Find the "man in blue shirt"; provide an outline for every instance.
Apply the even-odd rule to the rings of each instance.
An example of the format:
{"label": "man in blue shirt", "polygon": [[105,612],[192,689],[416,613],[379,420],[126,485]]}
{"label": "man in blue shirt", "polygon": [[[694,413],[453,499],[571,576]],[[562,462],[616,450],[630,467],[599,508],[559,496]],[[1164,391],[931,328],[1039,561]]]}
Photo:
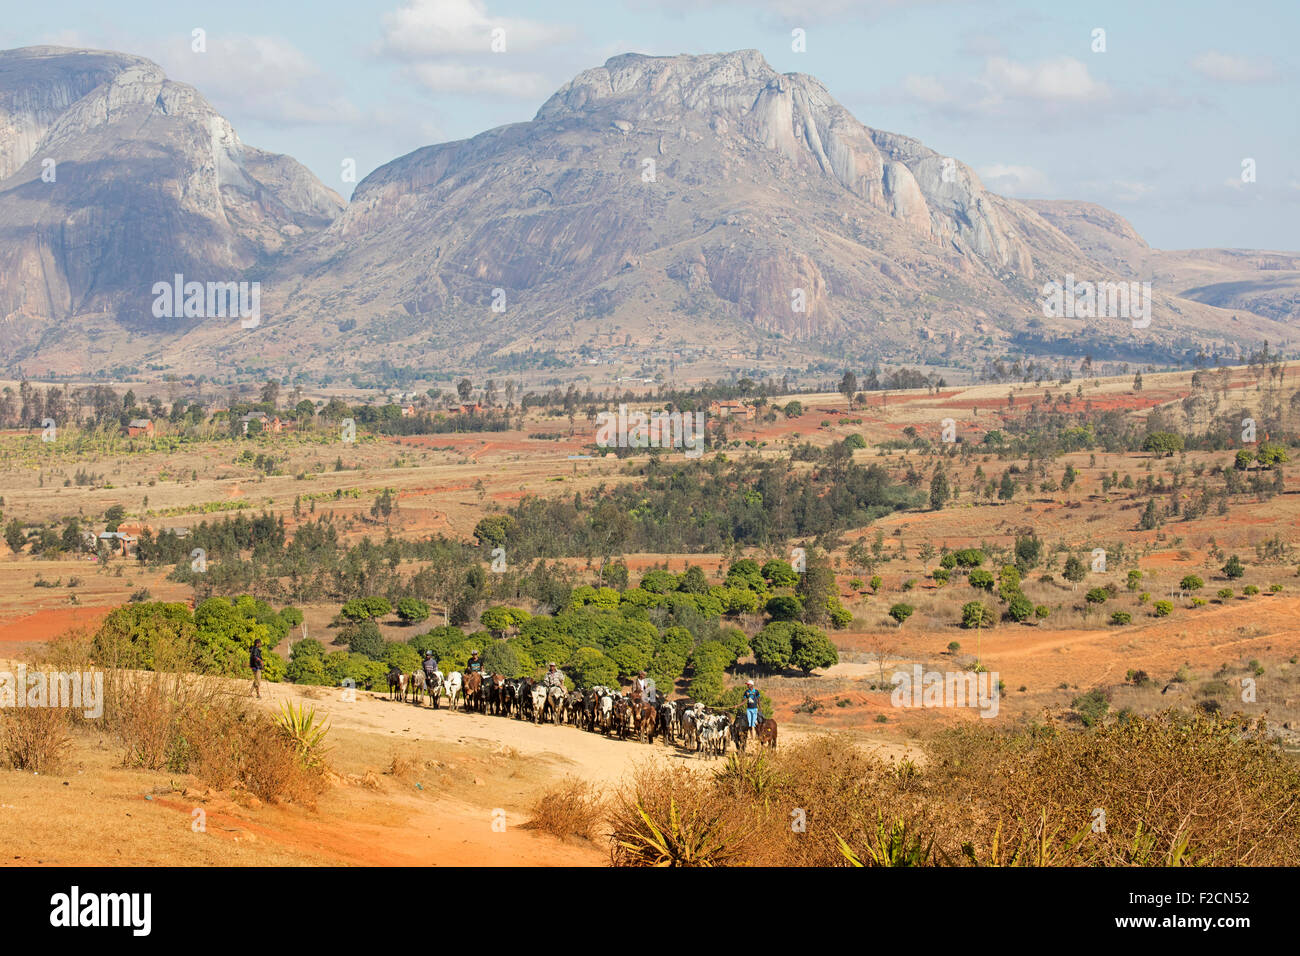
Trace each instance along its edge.
{"label": "man in blue shirt", "polygon": [[747,727],[751,730],[757,727],[759,720],[759,711],[760,695],[756,688],[753,679],[747,681],[747,685],[743,695],[746,711]]}

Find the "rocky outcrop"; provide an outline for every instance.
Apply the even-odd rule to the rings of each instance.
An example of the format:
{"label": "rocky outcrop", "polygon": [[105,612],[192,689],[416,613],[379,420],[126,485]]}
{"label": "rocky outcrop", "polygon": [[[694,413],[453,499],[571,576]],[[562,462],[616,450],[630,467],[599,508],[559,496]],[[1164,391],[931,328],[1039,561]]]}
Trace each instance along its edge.
{"label": "rocky outcrop", "polygon": [[17,353],[39,338],[49,326],[82,316],[110,316],[129,328],[175,331],[175,319],[161,322],[152,315],[152,285],[179,273],[199,281],[234,281],[263,257],[279,252],[298,237],[329,225],[344,203],[296,161],[244,146],[233,127],[192,87],[170,81],[156,64],[135,56],[39,46],[0,53],[0,226],[7,240],[0,247],[0,344]]}

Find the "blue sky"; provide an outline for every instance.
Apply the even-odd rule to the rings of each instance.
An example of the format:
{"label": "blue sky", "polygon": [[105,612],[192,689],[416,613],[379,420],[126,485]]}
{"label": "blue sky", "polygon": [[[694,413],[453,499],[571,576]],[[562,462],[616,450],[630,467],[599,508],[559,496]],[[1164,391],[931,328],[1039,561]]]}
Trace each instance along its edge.
{"label": "blue sky", "polygon": [[[380,164],[422,145],[469,136],[495,125],[528,120],[551,92],[578,72],[623,51],[665,55],[757,48],[777,71],[812,73],[866,125],[909,135],[974,167],[993,190],[1017,197],[1085,199],[1125,215],[1152,245],[1163,248],[1234,247],[1300,250],[1300,124],[1298,120],[1300,5],[1293,0],[1264,0],[1246,6],[1197,2],[981,2],[977,0],[605,0],[601,2],[474,0],[356,0],[103,3],[99,0],[47,0],[9,8],[0,27],[0,48],[47,43],[120,50],[156,59],[172,78],[194,84],[252,145],[293,155],[346,197],[354,185],[342,178],[344,159],[354,159],[359,179]],[[806,53],[790,49],[793,28],[806,30]],[[505,52],[491,52],[491,33],[504,28]],[[1256,182],[1242,183],[1242,162],[1254,159]],[[206,52],[192,51],[194,29],[205,30]],[[1093,51],[1098,28],[1105,31],[1105,51]]]}

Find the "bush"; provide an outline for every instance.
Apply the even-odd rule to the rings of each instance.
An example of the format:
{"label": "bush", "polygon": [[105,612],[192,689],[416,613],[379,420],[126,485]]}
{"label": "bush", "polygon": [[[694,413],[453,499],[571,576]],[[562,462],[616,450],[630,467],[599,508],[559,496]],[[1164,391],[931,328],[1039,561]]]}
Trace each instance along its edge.
{"label": "bush", "polygon": [[1108,599],[1109,595],[1105,588],[1100,587],[1089,590],[1084,598],[1089,604],[1098,605],[1103,603]]}
{"label": "bush", "polygon": [[901,626],[914,612],[914,607],[905,603],[897,603],[890,608],[888,614]]}
{"label": "bush", "polygon": [[375,596],[371,597],[353,599],[345,603],[340,610],[340,616],[343,620],[353,622],[368,621],[392,613],[392,607],[386,598]]}
{"label": "bush", "polygon": [[1192,574],[1188,574],[1181,579],[1180,584],[1180,590],[1193,591],[1201,589],[1204,585],[1203,581],[1199,576]]}
{"label": "bush", "polygon": [[398,601],[396,612],[399,618],[406,624],[412,624],[422,622],[429,617],[430,609],[427,603],[418,599],[408,597]]}
{"label": "bush", "polygon": [[350,652],[365,656],[373,660],[380,660],[383,656],[385,644],[378,626],[372,620],[364,620],[341,629],[336,643],[344,643]]}
{"label": "bush", "polygon": [[1221,602],[1225,603],[1233,598],[1235,592],[1230,588],[1224,588],[1217,591],[1217,596]]}
{"label": "bush", "polygon": [[931,572],[932,579],[940,586],[946,585],[950,580],[951,570],[943,568],[937,568]]}
{"label": "bush", "polygon": [[56,770],[61,766],[71,745],[69,712],[63,708],[49,706],[45,707],[5,707],[0,710],[0,752],[4,753],[13,769],[44,773]]}
{"label": "bush", "polygon": [[1230,579],[1237,579],[1243,576],[1245,572],[1245,567],[1238,556],[1234,554],[1228,560],[1222,569],[1223,573]]}
{"label": "bush", "polygon": [[1077,711],[1085,726],[1092,727],[1102,722],[1109,711],[1109,700],[1105,692],[1099,689],[1094,689],[1088,693],[1076,698],[1072,702],[1071,707]]}
{"label": "bush", "polygon": [[592,647],[579,647],[565,664],[564,669],[578,687],[588,688],[599,685],[611,687],[617,686],[619,674],[618,665],[600,649]]}
{"label": "bush", "polygon": [[1022,594],[1017,594],[1008,602],[1007,615],[1010,619],[1018,623],[1022,623],[1030,619],[1034,613],[1034,605]]}
{"label": "bush", "polygon": [[1050,609],[1045,605],[1035,605],[1034,612],[1035,618],[1040,619],[1044,619],[1048,617],[1050,613]]}
{"label": "bush", "polygon": [[1131,614],[1123,611],[1116,611],[1112,613],[1110,621],[1114,625],[1127,625],[1131,623]]}
{"label": "bush", "polygon": [[1248,585],[1243,588],[1243,594],[1250,596],[1254,596],[1260,594],[1260,589],[1254,585]]}
{"label": "bush", "polygon": [[963,605],[961,626],[967,628],[992,627],[996,624],[997,616],[993,609],[978,600]]}
{"label": "bush", "polygon": [[994,575],[990,572],[982,570],[974,570],[969,573],[968,582],[971,587],[981,589],[991,592],[995,582]]}
{"label": "bush", "polygon": [[766,610],[773,621],[791,621],[799,619],[803,612],[803,605],[797,597],[791,596],[776,596],[767,601]]}
{"label": "bush", "polygon": [[1155,615],[1161,617],[1171,615],[1173,608],[1173,604],[1169,601],[1165,600],[1155,601],[1153,606]]}
{"label": "bush", "polygon": [[533,804],[529,820],[521,826],[525,829],[541,830],[563,840],[575,836],[585,840],[596,840],[600,834],[600,825],[606,810],[605,801],[600,791],[590,783],[574,778],[566,778],[563,782],[547,790]]}

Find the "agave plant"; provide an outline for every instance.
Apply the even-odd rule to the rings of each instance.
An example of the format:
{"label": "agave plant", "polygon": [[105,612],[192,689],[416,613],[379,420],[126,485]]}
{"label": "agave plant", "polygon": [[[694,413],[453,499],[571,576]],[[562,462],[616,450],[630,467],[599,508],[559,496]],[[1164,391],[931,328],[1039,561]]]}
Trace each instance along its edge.
{"label": "agave plant", "polygon": [[961,847],[964,855],[972,865],[996,867],[1007,866],[1059,866],[1068,865],[1076,848],[1092,829],[1091,822],[1086,823],[1062,844],[1058,839],[1064,829],[1063,825],[1049,825],[1046,810],[1042,810],[1037,825],[1030,826],[1021,821],[1019,834],[1014,843],[1010,840],[1003,842],[1001,821],[999,821],[987,856],[980,858],[973,842],[964,842]]}
{"label": "agave plant", "polygon": [[620,834],[628,838],[615,840],[617,847],[623,849],[626,862],[659,867],[708,867],[725,865],[733,852],[719,814],[699,810],[686,814],[679,812],[675,799],[670,799],[667,819],[662,826],[654,820],[639,800],[634,807],[644,826],[643,830]]}
{"label": "agave plant", "polygon": [[870,833],[862,854],[857,853],[840,835],[836,835],[840,852],[852,867],[890,866],[895,867],[918,867],[934,864],[934,837],[930,837],[928,841],[901,817],[886,826],[883,816],[879,811],[875,831]]}
{"label": "agave plant", "polygon": [[327,721],[317,722],[315,709],[306,705],[296,705],[291,702],[284,702],[275,715],[276,724],[294,741],[300,762],[307,767],[317,767],[323,764],[326,752],[324,741],[329,729]]}

